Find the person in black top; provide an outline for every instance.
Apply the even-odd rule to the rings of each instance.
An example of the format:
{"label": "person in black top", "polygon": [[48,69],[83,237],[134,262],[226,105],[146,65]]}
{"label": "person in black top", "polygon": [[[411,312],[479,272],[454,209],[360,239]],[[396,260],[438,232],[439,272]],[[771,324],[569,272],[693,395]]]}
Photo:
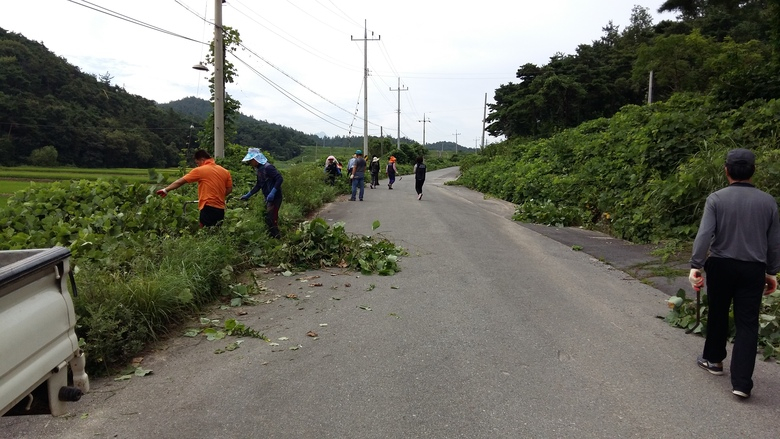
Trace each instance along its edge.
{"label": "person in black top", "polygon": [[341,172],[338,166],[338,162],[334,156],[328,156],[326,164],[324,171],[327,175],[327,181],[332,187],[335,183],[335,179]]}
{"label": "person in black top", "polygon": [[269,235],[274,238],[279,239],[280,235],[278,224],[278,216],[282,201],[282,188],[283,178],[281,174],[267,159],[258,148],[249,148],[248,152],[241,162],[250,164],[255,169],[257,178],[255,186],[247,193],[239,199],[247,202],[251,196],[261,191],[265,198],[266,206],[266,213],[265,218]]}
{"label": "person in black top", "polygon": [[377,156],[373,156],[371,164],[370,163],[369,168],[371,175],[371,179],[370,188],[373,189],[378,186],[379,182],[378,183],[378,178],[380,167],[379,159]]}
{"label": "person in black top", "polygon": [[707,295],[709,307],[704,350],[697,360],[698,366],[715,375],[723,375],[723,361],[727,355],[726,345],[729,335],[729,313],[733,302],[733,318],[736,330],[730,368],[732,394],[744,399],[749,397],[753,387],[752,377],[756,359],[762,294],[771,294],[777,287],[776,275],[780,269],[780,223],[777,203],[772,196],[754,187],[751,180],[755,170],[755,154],[749,150],[740,148],[728,152],[724,171],[730,185],[709,195],[706,200],[703,216],[693,245],[689,279],[694,289],[700,289],[705,283],[703,269],[706,274]]}
{"label": "person in black top", "polygon": [[414,167],[415,181],[415,189],[418,196],[418,200],[422,200],[421,199],[423,195],[422,190],[425,181],[426,173],[426,166],[423,162],[424,159],[423,156],[418,156]]}

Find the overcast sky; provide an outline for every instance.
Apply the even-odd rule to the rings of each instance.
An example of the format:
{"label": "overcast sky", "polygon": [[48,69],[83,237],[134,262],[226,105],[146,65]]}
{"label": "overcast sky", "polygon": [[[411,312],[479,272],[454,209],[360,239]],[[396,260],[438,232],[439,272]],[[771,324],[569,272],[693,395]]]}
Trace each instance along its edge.
{"label": "overcast sky", "polygon": [[[572,55],[579,44],[589,44],[602,36],[602,29],[610,20],[622,29],[628,24],[634,4],[648,8],[657,22],[674,16],[655,12],[664,0],[487,0],[463,2],[436,0],[357,1],[353,0],[229,0],[223,4],[223,24],[239,31],[245,47],[229,58],[237,67],[237,79],[226,91],[241,102],[241,113],[312,134],[363,136],[363,106],[364,43],[368,52],[368,105],[369,135],[398,135],[398,100],[400,96],[400,135],[419,141],[428,143],[457,140],[460,146],[474,147],[481,143],[485,93],[490,104],[497,87],[514,81],[517,68],[524,63],[546,64],[557,51]],[[112,82],[131,93],[162,103],[190,96],[210,99],[206,74],[191,68],[205,58],[212,38],[215,0],[5,0],[0,18],[0,27],[42,43],[51,51],[87,73],[112,75]],[[96,11],[101,7],[177,35],[167,34]],[[371,41],[363,42],[365,22]],[[498,140],[486,135],[486,144]]]}

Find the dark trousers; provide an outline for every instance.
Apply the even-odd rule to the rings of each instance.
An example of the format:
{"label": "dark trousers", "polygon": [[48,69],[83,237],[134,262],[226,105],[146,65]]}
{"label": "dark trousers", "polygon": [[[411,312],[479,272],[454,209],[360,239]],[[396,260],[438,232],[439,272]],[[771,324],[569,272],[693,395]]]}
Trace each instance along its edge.
{"label": "dark trousers", "polygon": [[415,188],[416,192],[418,195],[422,193],[422,188],[425,181],[426,180],[415,180]]}
{"label": "dark trousers", "polygon": [[281,199],[277,203],[276,199],[273,203],[266,203],[266,211],[265,220],[269,235],[274,238],[278,239],[281,237],[278,225],[278,219],[279,211],[281,204]]}
{"label": "dark trousers", "polygon": [[224,220],[225,210],[206,205],[201,211],[200,209],[199,217],[200,227],[210,227],[218,225]]}
{"label": "dark trousers", "polygon": [[708,303],[709,304],[706,339],[702,357],[712,362],[722,362],[727,356],[726,345],[729,334],[729,308],[733,301],[734,319],[736,329],[730,369],[732,388],[749,393],[753,387],[752,377],[756,361],[759,325],[759,315],[765,282],[765,263],[749,262],[720,258],[708,258],[705,265]]}
{"label": "dark trousers", "polygon": [[379,182],[378,172],[374,173],[375,172],[371,172],[371,185],[375,187],[378,186]]}

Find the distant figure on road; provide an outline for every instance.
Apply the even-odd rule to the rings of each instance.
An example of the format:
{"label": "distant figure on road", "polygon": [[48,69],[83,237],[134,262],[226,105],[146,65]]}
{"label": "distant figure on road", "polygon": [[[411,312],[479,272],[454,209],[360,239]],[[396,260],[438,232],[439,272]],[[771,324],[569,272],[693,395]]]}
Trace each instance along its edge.
{"label": "distant figure on road", "polygon": [[378,183],[380,167],[379,159],[377,156],[373,156],[371,163],[369,167],[371,178],[370,188],[373,189],[378,186],[379,182]]}
{"label": "distant figure on road", "polygon": [[726,345],[729,334],[729,309],[732,303],[736,328],[730,371],[733,394],[741,398],[749,398],[754,384],[752,379],[756,358],[762,294],[771,294],[777,287],[776,275],[780,269],[780,226],[777,203],[772,196],[754,187],[751,180],[755,170],[755,155],[748,149],[735,149],[728,152],[724,171],[730,185],[707,196],[703,217],[693,246],[689,279],[695,289],[704,285],[703,269],[706,275],[709,308],[705,343],[702,355],[697,358],[698,366],[716,375],[723,375],[723,361],[727,355]]}
{"label": "distant figure on road", "polygon": [[354,165],[357,158],[357,156],[353,154],[353,156],[348,160],[347,171],[348,175],[352,175],[352,169]]}
{"label": "distant figure on road", "polygon": [[392,186],[395,182],[395,178],[397,173],[396,162],[396,158],[393,156],[391,156],[386,167],[386,174],[388,177],[388,188],[392,191]]}
{"label": "distant figure on road", "polygon": [[341,170],[338,162],[335,157],[331,155],[327,158],[325,167],[324,172],[326,173],[328,182],[332,187],[335,183],[335,180],[337,176],[341,174]]}
{"label": "distant figure on road", "polygon": [[350,175],[352,187],[350,201],[354,201],[359,187],[359,192],[358,196],[360,201],[363,201],[364,193],[364,181],[367,164],[362,154],[362,150],[357,150],[355,154],[356,159]]}
{"label": "distant figure on road", "polygon": [[418,195],[417,199],[420,201],[423,195],[422,189],[425,181],[426,173],[426,166],[423,162],[424,158],[423,156],[418,156],[414,167],[415,183],[415,190]]}
{"label": "distant figure on road", "polygon": [[197,166],[184,176],[178,179],[166,187],[155,192],[162,197],[165,197],[169,191],[174,190],[185,184],[198,182],[198,202],[200,227],[209,227],[218,225],[223,221],[225,213],[225,199],[232,191],[232,178],[230,172],[224,168],[216,164],[213,158],[206,151],[201,149],[195,152],[194,157]]}
{"label": "distant figure on road", "polygon": [[258,148],[249,148],[247,153],[242,162],[250,164],[255,170],[257,178],[255,186],[247,193],[239,199],[247,201],[255,194],[261,191],[265,198],[266,210],[265,220],[269,235],[274,238],[279,239],[280,235],[278,224],[278,215],[283,199],[282,188],[283,178],[281,174],[267,159]]}

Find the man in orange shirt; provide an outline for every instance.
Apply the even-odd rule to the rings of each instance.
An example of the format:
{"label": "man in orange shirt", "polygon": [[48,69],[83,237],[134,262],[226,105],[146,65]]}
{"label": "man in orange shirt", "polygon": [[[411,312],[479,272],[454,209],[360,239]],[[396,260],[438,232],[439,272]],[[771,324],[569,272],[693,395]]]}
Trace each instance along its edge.
{"label": "man in orange shirt", "polygon": [[218,225],[224,218],[226,206],[225,202],[226,196],[232,192],[232,178],[229,171],[215,163],[214,159],[204,150],[197,150],[194,156],[197,167],[193,169],[187,174],[156,193],[164,198],[170,190],[174,190],[185,184],[198,182],[198,200],[200,215],[199,219],[201,227],[208,227]]}

